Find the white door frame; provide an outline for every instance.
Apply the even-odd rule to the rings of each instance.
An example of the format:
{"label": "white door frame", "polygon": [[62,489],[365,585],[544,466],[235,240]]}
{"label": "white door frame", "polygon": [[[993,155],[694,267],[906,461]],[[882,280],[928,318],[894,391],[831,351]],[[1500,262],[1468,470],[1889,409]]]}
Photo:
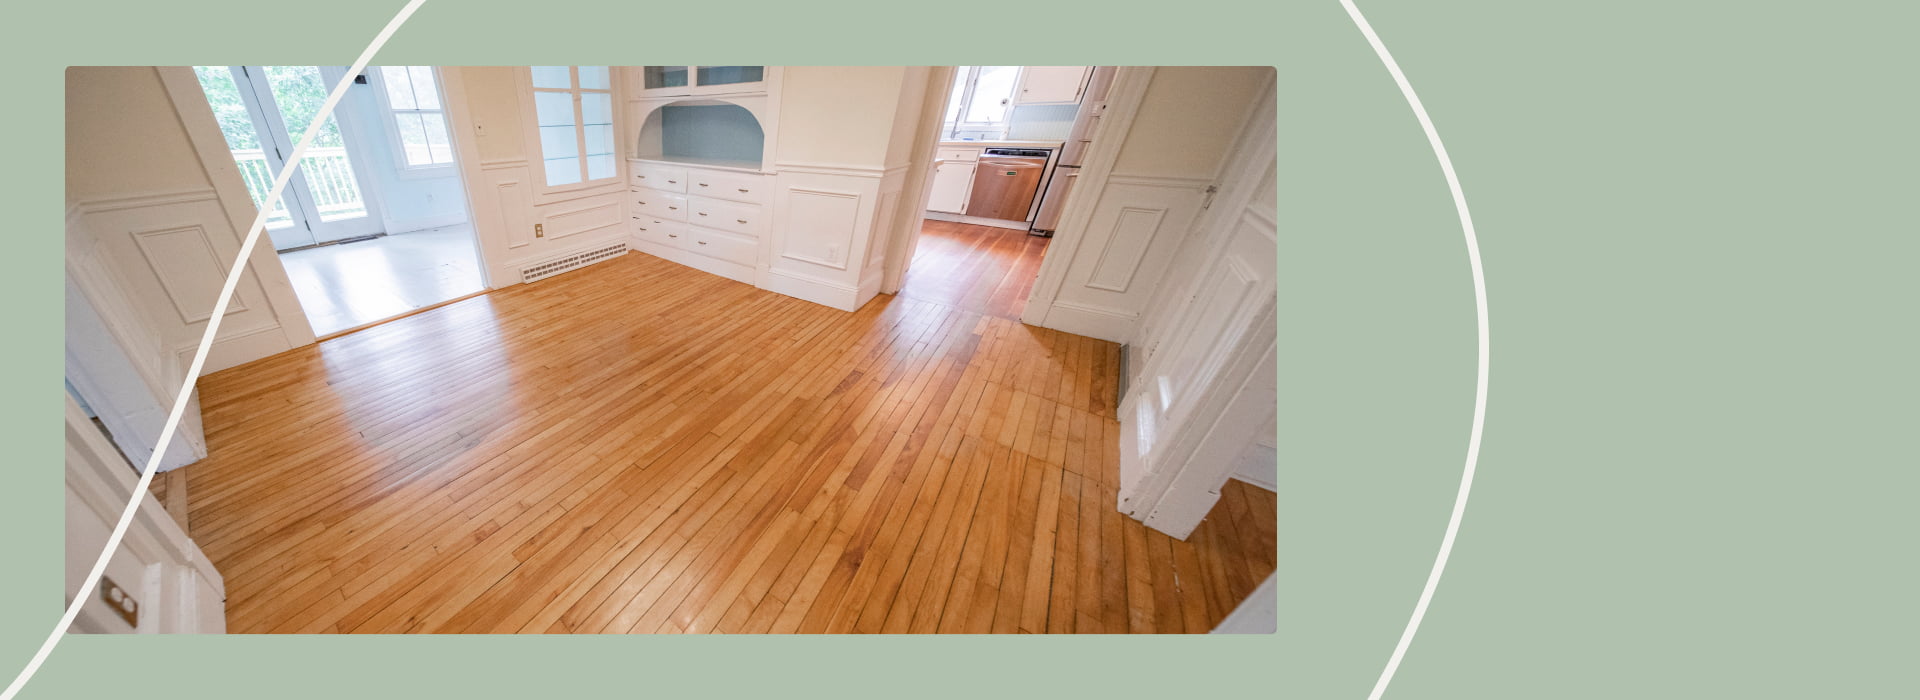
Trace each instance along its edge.
{"label": "white door frame", "polygon": [[[225,631],[224,580],[209,560],[150,493],[140,493],[137,511],[105,574],[137,603],[137,624],[129,624],[102,599],[103,581],[83,602],[73,624],[74,633],[220,633]],[[65,596],[70,604],[87,574],[92,568],[138,483],[134,470],[69,397],[65,397]]]}
{"label": "white door frame", "polygon": [[[1212,376],[1206,378],[1174,424],[1157,426],[1155,454],[1135,483],[1121,484],[1119,508],[1124,513],[1174,537],[1185,539],[1217,502],[1220,488],[1240,466],[1239,458],[1270,424],[1275,412],[1274,383],[1277,357],[1277,300],[1268,299],[1248,320],[1238,342],[1226,350]],[[1187,280],[1180,288],[1165,288],[1136,325],[1132,339],[1147,345],[1133,348],[1138,366],[1119,405],[1123,427],[1144,396],[1139,386],[1158,374],[1158,365],[1172,360],[1158,356],[1159,344],[1175,327],[1172,319],[1183,311],[1205,282],[1204,273],[1244,223],[1256,219],[1269,235],[1276,223],[1268,214],[1249,211],[1275,160],[1277,118],[1274,85],[1270,80],[1244,121],[1220,176],[1221,192],[1196,223],[1194,232],[1169,270],[1168,280]],[[1121,455],[1124,460],[1143,458],[1132,453],[1126,442],[1138,438],[1123,431]]]}

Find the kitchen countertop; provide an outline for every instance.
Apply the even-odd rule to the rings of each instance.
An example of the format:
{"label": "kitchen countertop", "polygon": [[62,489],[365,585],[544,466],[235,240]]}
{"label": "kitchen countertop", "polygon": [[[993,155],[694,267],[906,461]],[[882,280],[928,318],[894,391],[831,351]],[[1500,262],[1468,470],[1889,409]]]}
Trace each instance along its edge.
{"label": "kitchen countertop", "polygon": [[1014,147],[1060,149],[1063,145],[1064,141],[1018,140],[976,140],[972,141],[960,140],[942,140],[939,145],[943,147],[967,147],[971,146],[986,147]]}

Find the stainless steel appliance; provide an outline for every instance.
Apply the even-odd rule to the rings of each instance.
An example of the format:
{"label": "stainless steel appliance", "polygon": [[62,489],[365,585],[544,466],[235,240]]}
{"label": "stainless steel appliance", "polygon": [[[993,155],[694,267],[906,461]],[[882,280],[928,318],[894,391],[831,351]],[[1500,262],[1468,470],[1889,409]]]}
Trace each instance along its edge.
{"label": "stainless steel appliance", "polygon": [[1059,222],[1061,214],[1076,182],[1087,149],[1098,130],[1100,119],[1106,106],[1105,101],[1114,76],[1115,66],[1101,66],[1095,68],[1069,134],[1043,196],[1031,230],[1034,235],[1051,236]]}
{"label": "stainless steel appliance", "polygon": [[1003,148],[987,148],[978,159],[970,196],[965,212],[968,216],[1025,222],[1030,211],[1047,163],[1051,155],[1049,149]]}

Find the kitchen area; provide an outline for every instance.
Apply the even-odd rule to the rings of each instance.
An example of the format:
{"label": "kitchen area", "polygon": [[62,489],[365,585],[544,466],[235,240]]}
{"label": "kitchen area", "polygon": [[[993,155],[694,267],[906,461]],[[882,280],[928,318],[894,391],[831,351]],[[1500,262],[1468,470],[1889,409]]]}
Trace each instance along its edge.
{"label": "kitchen area", "polygon": [[934,220],[1022,231],[1037,237],[1050,237],[1058,223],[1098,123],[1113,76],[1113,67],[1077,66],[959,66],[947,105],[925,217]]}

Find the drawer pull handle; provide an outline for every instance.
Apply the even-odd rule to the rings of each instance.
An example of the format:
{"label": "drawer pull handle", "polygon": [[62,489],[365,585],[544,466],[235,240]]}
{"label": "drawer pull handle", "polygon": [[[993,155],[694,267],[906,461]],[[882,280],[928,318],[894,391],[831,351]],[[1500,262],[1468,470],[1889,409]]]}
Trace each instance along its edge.
{"label": "drawer pull handle", "polygon": [[676,206],[671,206],[670,204],[669,209],[672,210],[676,210],[679,208]]}
{"label": "drawer pull handle", "polygon": [[741,188],[737,190],[742,193],[746,193],[750,191],[749,190],[745,188]]}
{"label": "drawer pull handle", "polygon": [[669,184],[677,184],[677,180],[668,180]]}
{"label": "drawer pull handle", "polygon": [[642,180],[647,179],[647,176],[643,175],[636,175],[637,178]]}
{"label": "drawer pull handle", "polygon": [[698,215],[701,216],[708,216],[708,213],[704,212],[699,212]]}
{"label": "drawer pull handle", "polygon": [[640,205],[644,206],[648,204],[648,203],[644,201],[636,200],[636,202]]}
{"label": "drawer pull handle", "polygon": [[737,219],[738,224],[739,223],[744,224],[748,223],[747,220],[743,219]]}
{"label": "drawer pull handle", "polygon": [[667,235],[671,238],[678,238],[677,234],[669,234]]}
{"label": "drawer pull handle", "polygon": [[697,184],[701,187],[707,187],[710,185],[707,183],[702,182],[704,183],[699,183]]}

